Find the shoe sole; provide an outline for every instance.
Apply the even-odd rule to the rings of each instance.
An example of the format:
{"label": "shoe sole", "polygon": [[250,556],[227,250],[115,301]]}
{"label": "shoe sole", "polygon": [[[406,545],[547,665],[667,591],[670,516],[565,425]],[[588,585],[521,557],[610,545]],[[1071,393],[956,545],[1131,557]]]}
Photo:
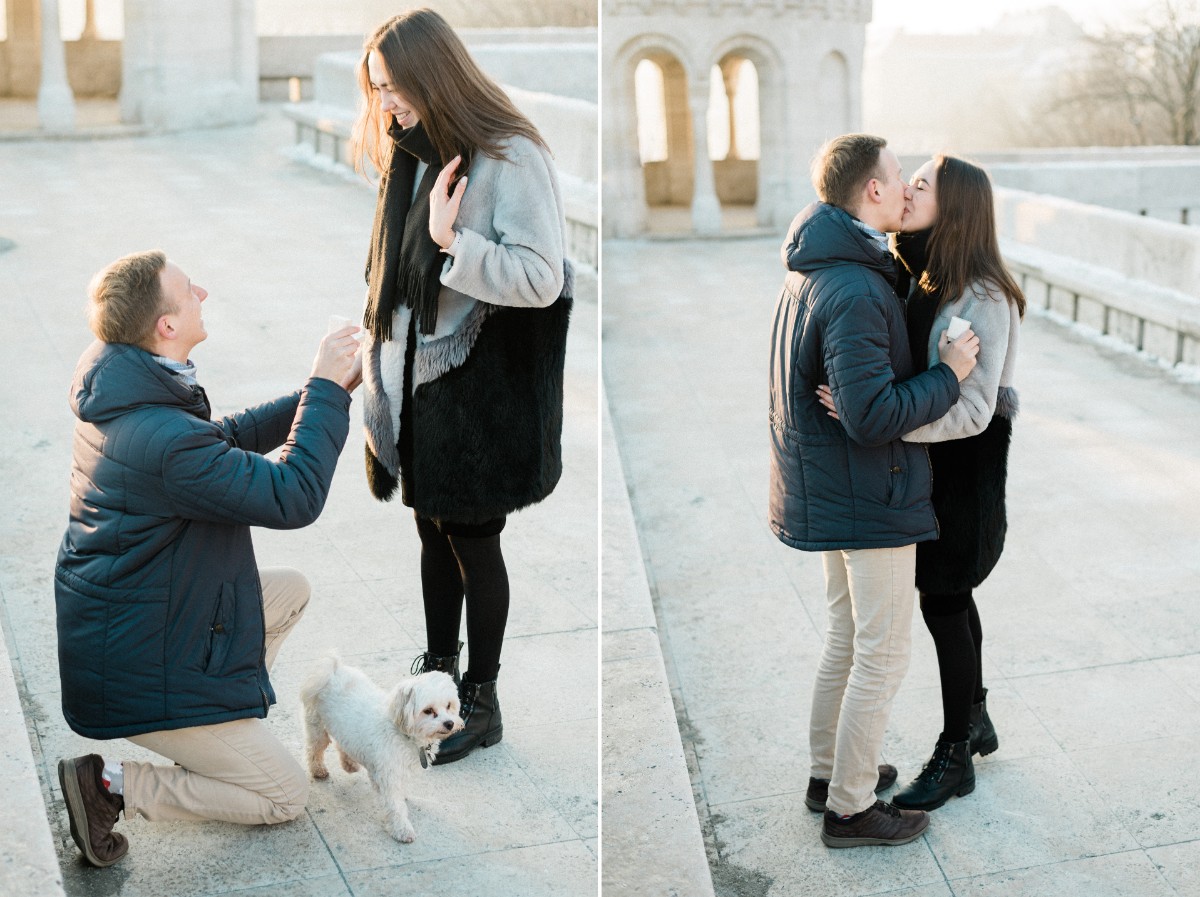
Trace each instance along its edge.
{"label": "shoe sole", "polygon": [[973,747],[973,755],[986,756],[996,751],[999,745],[998,738],[994,738],[993,740],[983,745],[977,747]]}
{"label": "shoe sole", "polygon": [[919,805],[902,803],[894,796],[891,803],[895,806],[901,809],[910,810],[922,810],[928,812],[935,810],[945,805],[949,800],[953,796],[963,797],[973,792],[976,785],[974,777],[970,781],[959,786],[959,788],[949,793],[939,801],[934,803]]}
{"label": "shoe sole", "polygon": [[70,760],[60,760],[58,764],[58,772],[61,788],[67,805],[71,836],[85,858],[91,865],[102,868],[113,865],[122,858],[124,854],[108,861],[101,860],[93,853],[89,838],[81,837],[76,821],[77,816],[87,827],[87,814],[78,781],[77,772]]}
{"label": "shoe sole", "polygon": [[925,833],[928,828],[928,823],[913,835],[902,838],[891,839],[862,837],[854,837],[840,838],[828,835],[823,829],[821,833],[821,840],[828,847],[833,849],[850,848],[864,846],[898,846],[910,843]]}

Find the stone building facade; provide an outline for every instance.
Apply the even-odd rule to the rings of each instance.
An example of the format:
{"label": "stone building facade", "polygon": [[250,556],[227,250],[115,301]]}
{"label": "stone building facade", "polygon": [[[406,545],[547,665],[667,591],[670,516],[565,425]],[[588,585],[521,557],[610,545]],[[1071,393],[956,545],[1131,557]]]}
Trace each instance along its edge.
{"label": "stone building facade", "polygon": [[[609,236],[629,236],[647,232],[651,208],[658,205],[690,205],[690,226],[695,233],[716,233],[722,229],[722,202],[752,205],[754,221],[764,227],[781,227],[813,196],[807,169],[813,153],[827,138],[856,129],[861,119],[861,77],[866,27],[872,12],[872,0],[603,0],[603,169],[604,233]],[[638,150],[637,67],[646,60],[661,71],[661,106],[666,134],[666,159],[644,163]],[[757,142],[735,134],[736,72],[744,60],[751,62],[758,81]],[[707,138],[714,67],[730,107],[730,151],[725,159],[711,160]],[[758,159],[737,158],[738,144],[758,143]]]}
{"label": "stone building facade", "polygon": [[[0,43],[0,96],[26,97],[43,96],[52,78],[70,103],[70,96],[119,96],[121,119],[126,123],[168,129],[252,122],[257,112],[259,69],[254,0],[123,0],[124,36],[122,40],[101,40],[95,34],[92,2],[87,3],[87,23],[79,40],[64,43],[40,26],[49,13],[57,16],[57,0],[6,0],[6,39]],[[65,80],[60,72],[65,54]]]}

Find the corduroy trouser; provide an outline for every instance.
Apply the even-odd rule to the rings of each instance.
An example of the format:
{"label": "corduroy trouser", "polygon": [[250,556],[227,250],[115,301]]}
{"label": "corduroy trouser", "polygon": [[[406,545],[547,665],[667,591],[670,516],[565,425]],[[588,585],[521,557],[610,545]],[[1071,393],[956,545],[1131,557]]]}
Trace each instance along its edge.
{"label": "corduroy trouser", "polygon": [[[265,720],[254,718],[145,734],[127,739],[179,764],[167,766],[131,761],[123,762],[125,814],[140,814],[149,820],[215,820],[246,824],[272,824],[294,819],[303,811],[309,790],[308,774],[266,725]],[[267,568],[260,571],[266,629],[266,665],[269,670],[283,642],[303,614],[310,596],[310,585],[302,574],[291,568]]]}
{"label": "corduroy trouser", "polygon": [[814,688],[810,726],[811,776],[829,781],[827,809],[844,816],[861,812],[874,804],[883,736],[893,700],[910,662],[911,626],[915,600],[915,544],[897,548],[843,550],[822,552],[826,583],[827,630]]}

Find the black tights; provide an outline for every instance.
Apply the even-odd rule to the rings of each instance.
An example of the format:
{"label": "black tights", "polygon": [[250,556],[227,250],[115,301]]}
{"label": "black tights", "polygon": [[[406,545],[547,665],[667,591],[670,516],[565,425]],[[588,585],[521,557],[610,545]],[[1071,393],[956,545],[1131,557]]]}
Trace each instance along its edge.
{"label": "black tights", "polygon": [[509,582],[500,544],[500,530],[503,526],[503,518],[482,527],[457,527],[416,515],[416,522],[422,545],[421,560],[422,589],[427,631],[427,651],[437,657],[457,654],[462,611],[465,597],[469,666],[462,678],[480,684],[496,679],[509,606]]}
{"label": "black tights", "polygon": [[952,742],[965,741],[968,735],[970,707],[983,700],[981,653],[982,633],[979,615],[971,591],[963,593],[940,595],[920,593],[920,606],[925,623],[933,638],[939,664],[944,720],[943,738]]}

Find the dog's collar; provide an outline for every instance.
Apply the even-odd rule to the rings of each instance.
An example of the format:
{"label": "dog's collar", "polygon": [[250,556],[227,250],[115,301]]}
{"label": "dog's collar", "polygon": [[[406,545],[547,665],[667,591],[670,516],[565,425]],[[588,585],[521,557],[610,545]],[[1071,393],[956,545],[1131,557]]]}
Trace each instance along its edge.
{"label": "dog's collar", "polygon": [[433,759],[433,745],[429,745],[419,749],[419,758],[421,766],[424,769],[428,768]]}

